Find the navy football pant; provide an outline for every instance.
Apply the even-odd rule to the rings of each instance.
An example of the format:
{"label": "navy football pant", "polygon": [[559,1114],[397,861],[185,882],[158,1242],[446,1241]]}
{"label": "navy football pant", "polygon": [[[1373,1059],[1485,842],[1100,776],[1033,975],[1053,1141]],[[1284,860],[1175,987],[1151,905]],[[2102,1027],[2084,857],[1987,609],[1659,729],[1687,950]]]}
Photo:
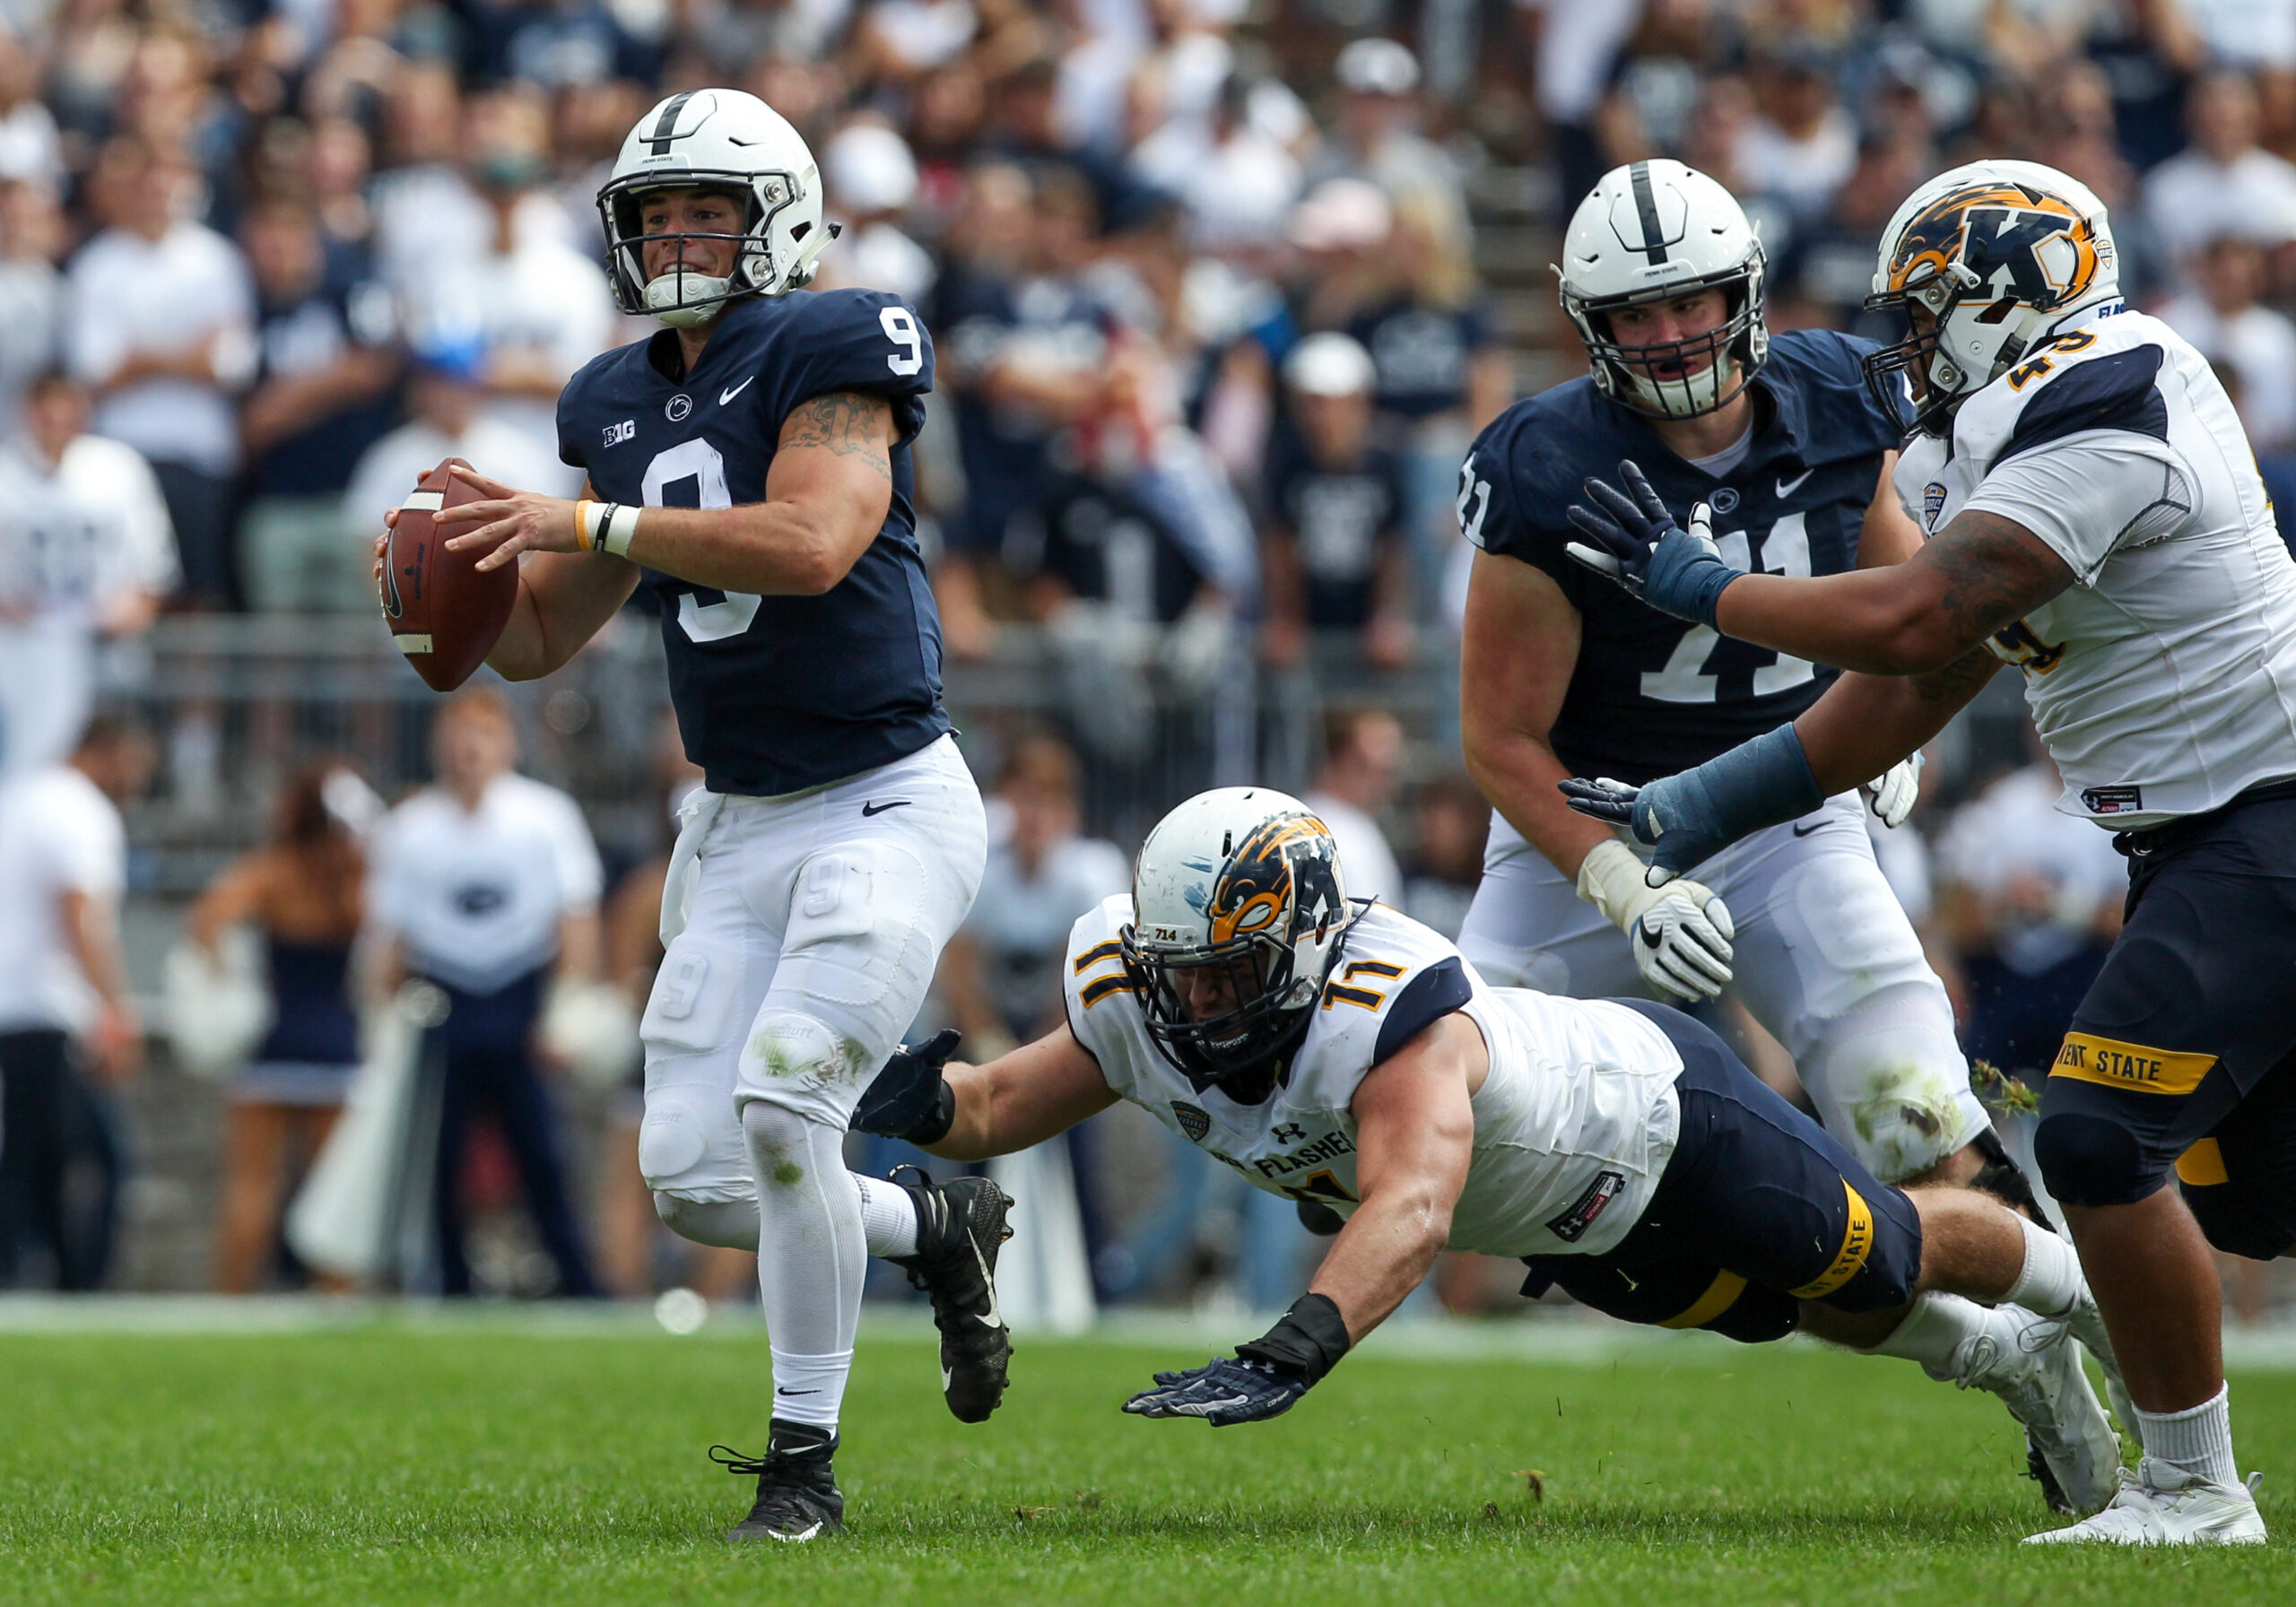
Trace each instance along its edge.
{"label": "navy football pant", "polygon": [[1749,1343],[1776,1339],[1794,1330],[1804,1299],[1856,1312],[1891,1308],[1914,1298],[1920,1272],[1922,1229],[1914,1204],[1901,1190],[1880,1183],[1839,1142],[1761,1081],[1711,1030],[1679,1012],[1644,1001],[1621,1000],[1650,1017],[1673,1039],[1685,1064],[1677,1083],[1683,1116],[1677,1145],[1644,1212],[1622,1243],[1602,1255],[1532,1256],[1526,1296],[1558,1284],[1581,1303],[1626,1321],[1678,1328],[1706,1328]]}

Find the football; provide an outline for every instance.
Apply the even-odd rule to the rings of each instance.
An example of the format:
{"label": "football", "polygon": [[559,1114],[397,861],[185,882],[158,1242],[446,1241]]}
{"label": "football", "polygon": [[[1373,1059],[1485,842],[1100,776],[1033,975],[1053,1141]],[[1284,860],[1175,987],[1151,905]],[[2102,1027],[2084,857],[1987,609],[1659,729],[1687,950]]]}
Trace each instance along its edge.
{"label": "football", "polygon": [[402,506],[387,546],[380,603],[395,642],[422,678],[436,691],[457,689],[482,664],[506,624],[518,592],[516,564],[481,573],[474,565],[483,553],[449,552],[435,528],[434,515],[444,508],[487,499],[471,482],[450,475],[451,458],[423,475]]}

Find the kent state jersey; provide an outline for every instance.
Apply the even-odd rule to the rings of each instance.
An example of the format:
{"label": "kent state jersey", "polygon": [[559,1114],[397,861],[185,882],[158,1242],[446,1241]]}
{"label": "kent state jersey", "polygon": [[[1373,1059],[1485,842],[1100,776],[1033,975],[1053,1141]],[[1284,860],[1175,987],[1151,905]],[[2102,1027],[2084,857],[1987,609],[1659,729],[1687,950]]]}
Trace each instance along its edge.
{"label": "kent state jersey", "polygon": [[1871,343],[1825,330],[1779,334],[1752,383],[1758,418],[1746,458],[1718,478],[1674,456],[1643,419],[1579,378],[1510,407],[1482,433],[1463,465],[1458,510],[1463,533],[1480,548],[1535,565],[1557,583],[1583,621],[1579,654],[1550,740],[1570,772],[1640,784],[1688,769],[1797,716],[1813,701],[1836,673],[1661,613],[1570,559],[1564,549],[1579,537],[1565,514],[1588,476],[1616,482],[1621,459],[1635,461],[1680,522],[1700,499],[1709,503],[1724,560],[1746,571],[1809,577],[1855,569],[1863,519],[1878,487],[1884,454],[1899,447],[1901,421],[1879,411],[1865,387],[1859,361]]}
{"label": "kent state jersey", "polygon": [[641,583],[658,604],[671,691],[686,751],[714,792],[769,796],[798,791],[863,773],[918,751],[951,728],[941,701],[941,628],[916,538],[910,443],[921,426],[934,371],[933,346],[921,319],[898,297],[858,289],[737,300],[728,305],[691,372],[675,380],[676,334],[669,330],[598,356],[567,384],[557,411],[561,459],[586,470],[596,498],[631,505],[718,508],[762,502],[768,473],[787,415],[811,398],[839,390],[884,395],[893,407],[892,501],[883,529],[839,586],[818,597],[726,594],[648,569]]}
{"label": "kent state jersey", "polygon": [[2074,585],[1991,639],[1994,654],[2021,668],[2033,719],[2066,783],[2059,808],[2114,830],[2144,827],[2215,808],[2257,783],[2296,776],[2296,577],[2233,407],[2205,359],[2166,325],[2145,315],[2100,308],[1960,405],[1949,438],[1916,437],[1894,472],[1898,495],[1933,537],[1970,508],[2013,521],[2049,545],[2074,572]]}
{"label": "kent state jersey", "polygon": [[1067,1022],[1113,1090],[1260,1189],[1351,1214],[1360,1203],[1353,1095],[1366,1076],[1436,1021],[1456,1011],[1477,1025],[1491,1054],[1487,1078],[1473,1099],[1474,1152],[1465,1185],[1453,1212],[1449,1248],[1513,1256],[1603,1250],[1614,1245],[1639,1218],[1675,1143],[1681,1113],[1673,1085],[1683,1064],[1670,1041],[1648,1018],[1622,1005],[1489,987],[1446,939],[1384,905],[1370,904],[1352,926],[1278,1088],[1260,1105],[1239,1104],[1216,1088],[1198,1090],[1154,1046],[1121,960],[1119,934],[1132,920],[1131,897],[1118,894],[1079,919],[1073,929],[1063,978]]}

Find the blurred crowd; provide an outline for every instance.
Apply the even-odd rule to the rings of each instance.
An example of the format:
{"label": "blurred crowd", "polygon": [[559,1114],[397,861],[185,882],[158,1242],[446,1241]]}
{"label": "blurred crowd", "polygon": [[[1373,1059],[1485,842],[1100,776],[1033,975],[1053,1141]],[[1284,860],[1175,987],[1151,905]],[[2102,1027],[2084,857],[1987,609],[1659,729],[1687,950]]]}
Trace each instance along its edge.
{"label": "blurred crowd", "polygon": [[[593,199],[628,128],[663,93],[721,83],[758,92],[812,142],[839,239],[821,282],[896,291],[922,309],[939,352],[939,387],[916,447],[920,523],[953,657],[981,658],[1017,638],[1053,654],[1078,718],[987,733],[1004,835],[971,930],[952,951],[940,1004],[978,1039],[1032,1031],[1068,906],[1118,886],[1133,836],[1178,795],[1214,777],[1138,691],[1212,699],[1242,683],[1296,713],[1297,775],[1344,838],[1352,883],[1452,931],[1476,881],[1485,810],[1447,749],[1448,726],[1328,691],[1339,673],[1446,674],[1463,557],[1451,495],[1465,443],[1521,390],[1579,370],[1545,267],[1571,205],[1614,162],[1677,155],[1729,185],[1761,228],[1771,325],[1867,329],[1862,306],[1880,226],[1921,178],[1976,155],[2033,157],[2073,173],[2109,204],[2126,290],[2219,364],[2275,493],[2296,481],[2296,0],[0,0],[0,774],[51,776],[87,725],[103,643],[136,637],[161,612],[359,615],[370,607],[367,537],[418,473],[451,451],[517,484],[571,491],[552,421],[561,383],[594,353],[650,332],[613,308]],[[2100,833],[2053,814],[2046,762],[2011,753],[1942,777],[1949,800],[1883,847],[1961,1004],[1970,1052],[2012,1077],[2037,1073],[2118,920],[2120,868]],[[470,1177],[529,1199],[554,1287],[638,1290],[658,1270],[641,1191],[575,1198],[547,1057],[471,1082],[478,1148],[430,1180],[448,1223]],[[380,918],[339,764],[287,786],[276,844],[194,923],[198,942],[256,919],[275,989],[349,987],[342,965],[296,947],[342,948]],[[343,1019],[234,1092],[221,1282],[248,1288],[269,1277],[285,1184],[323,1136],[352,1050]],[[643,995],[648,858],[609,843],[602,873],[568,871],[563,927],[519,959]],[[1191,1264],[1184,1234],[1093,1217],[1084,1221],[1104,1294],[1150,1287],[1154,1266]],[[87,1038],[106,1076],[132,1070],[125,993],[0,1025]],[[86,786],[51,784],[51,812],[132,793],[149,745],[100,723]],[[120,885],[103,845],[76,840],[69,932],[102,965],[102,925],[72,925]],[[57,1093],[55,1115],[84,1150],[103,1123]]]}

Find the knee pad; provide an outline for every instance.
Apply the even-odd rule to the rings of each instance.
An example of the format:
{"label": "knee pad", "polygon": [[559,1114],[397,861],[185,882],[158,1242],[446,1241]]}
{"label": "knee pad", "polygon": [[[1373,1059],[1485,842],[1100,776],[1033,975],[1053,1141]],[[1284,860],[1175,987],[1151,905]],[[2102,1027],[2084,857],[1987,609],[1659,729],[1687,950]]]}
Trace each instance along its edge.
{"label": "knee pad", "polygon": [[876,1066],[864,1064],[858,1047],[816,1017],[793,1011],[770,1009],[760,1013],[744,1046],[738,1064],[734,1102],[744,1111],[759,1102],[832,1121],[848,1111]]}
{"label": "knee pad", "polygon": [[1831,1131],[1884,1183],[1897,1183],[1922,1174],[1962,1148],[1985,1118],[1970,1088],[1967,1064],[1953,1034],[1950,1008],[1936,984],[1916,987],[1894,987],[1866,996],[1839,1019],[1827,1022],[1814,1049],[1811,1090]]}
{"label": "knee pad", "polygon": [[2044,1115],[2034,1132],[2034,1154],[2050,1194],[2069,1205],[2086,1206],[2135,1203],[2156,1190],[2164,1169],[2150,1164],[2135,1134],[2105,1116],[2075,1110]]}
{"label": "knee pad", "polygon": [[697,1244],[718,1247],[754,1250],[758,1245],[760,1219],[754,1200],[709,1201],[693,1199],[657,1190],[652,1195],[657,1213],[663,1224],[682,1238]]}
{"label": "knee pad", "polygon": [[735,1106],[723,1088],[703,1084],[682,1084],[649,1089],[639,1136],[639,1167],[649,1188],[697,1201],[726,1201],[750,1198],[752,1194],[747,1152]]}

